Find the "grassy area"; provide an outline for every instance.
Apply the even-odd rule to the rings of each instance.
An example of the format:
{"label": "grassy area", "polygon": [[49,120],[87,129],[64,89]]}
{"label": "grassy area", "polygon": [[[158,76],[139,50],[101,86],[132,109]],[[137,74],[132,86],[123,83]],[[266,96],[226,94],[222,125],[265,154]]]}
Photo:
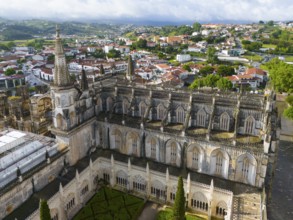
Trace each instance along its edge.
{"label": "grassy area", "polygon": [[263,44],[262,47],[265,48],[276,48],[276,45],[270,44]]}
{"label": "grassy area", "polygon": [[[160,211],[157,216],[156,220],[168,220],[172,219],[172,209],[168,208],[165,209]],[[203,218],[196,215],[188,214],[186,216],[186,220],[206,220],[206,218]]]}
{"label": "grassy area", "polygon": [[293,56],[286,56],[285,59],[286,62],[293,62]]}
{"label": "grassy area", "polygon": [[254,61],[259,62],[263,59],[261,56],[255,54],[253,55],[243,55],[242,58],[246,58],[246,59]]}
{"label": "grassy area", "polygon": [[129,220],[137,218],[144,205],[143,200],[134,196],[112,189],[106,188],[107,187],[99,189],[99,191],[85,206],[73,219],[76,220],[99,219],[108,220],[116,219],[123,220]]}

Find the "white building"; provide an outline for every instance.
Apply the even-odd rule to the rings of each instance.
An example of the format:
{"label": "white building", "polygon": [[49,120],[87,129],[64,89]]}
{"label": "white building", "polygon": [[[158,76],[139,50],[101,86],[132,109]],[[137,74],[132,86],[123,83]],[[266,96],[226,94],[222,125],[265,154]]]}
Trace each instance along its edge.
{"label": "white building", "polygon": [[105,53],[109,53],[110,50],[114,49],[114,46],[112,45],[107,45],[103,47],[105,48],[104,49]]}
{"label": "white building", "polygon": [[176,60],[179,62],[186,62],[191,60],[191,56],[188,54],[179,54],[176,56]]}

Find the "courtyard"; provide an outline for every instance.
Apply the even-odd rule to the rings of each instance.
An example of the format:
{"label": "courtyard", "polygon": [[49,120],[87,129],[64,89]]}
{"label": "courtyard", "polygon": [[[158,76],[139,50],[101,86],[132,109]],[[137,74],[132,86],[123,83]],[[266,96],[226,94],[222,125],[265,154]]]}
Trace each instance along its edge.
{"label": "courtyard", "polygon": [[76,220],[94,220],[92,219],[101,220],[126,220],[137,219],[140,213],[144,206],[144,201],[141,199],[131,195],[112,189],[106,187],[102,187],[94,196],[85,206],[73,219]]}

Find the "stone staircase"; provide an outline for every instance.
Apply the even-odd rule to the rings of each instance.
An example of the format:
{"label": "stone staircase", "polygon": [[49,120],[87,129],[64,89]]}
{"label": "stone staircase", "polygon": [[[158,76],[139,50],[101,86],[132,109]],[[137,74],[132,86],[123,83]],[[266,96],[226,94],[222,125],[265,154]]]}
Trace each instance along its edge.
{"label": "stone staircase", "polygon": [[232,219],[235,220],[262,220],[262,217],[261,212],[262,214],[261,205],[261,195],[259,194],[251,194],[245,193],[247,194],[243,194],[235,196],[234,195],[233,201],[233,205],[232,210],[233,208],[232,215]]}

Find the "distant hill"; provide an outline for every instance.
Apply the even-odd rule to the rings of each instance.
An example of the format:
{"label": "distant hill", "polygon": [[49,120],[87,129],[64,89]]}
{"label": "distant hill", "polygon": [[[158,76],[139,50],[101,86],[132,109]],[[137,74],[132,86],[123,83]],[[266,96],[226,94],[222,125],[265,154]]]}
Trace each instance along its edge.
{"label": "distant hill", "polygon": [[126,25],[121,25],[90,23],[74,22],[58,22],[43,20],[36,19],[30,20],[17,21],[7,20],[0,17],[0,40],[8,41],[13,40],[22,40],[31,39],[37,36],[40,37],[47,37],[55,34],[56,24],[59,24],[62,34],[69,35],[81,35],[79,36],[87,35],[85,36],[94,35],[98,35],[102,36],[106,35],[115,36],[122,34],[122,30],[127,31],[121,27]]}

